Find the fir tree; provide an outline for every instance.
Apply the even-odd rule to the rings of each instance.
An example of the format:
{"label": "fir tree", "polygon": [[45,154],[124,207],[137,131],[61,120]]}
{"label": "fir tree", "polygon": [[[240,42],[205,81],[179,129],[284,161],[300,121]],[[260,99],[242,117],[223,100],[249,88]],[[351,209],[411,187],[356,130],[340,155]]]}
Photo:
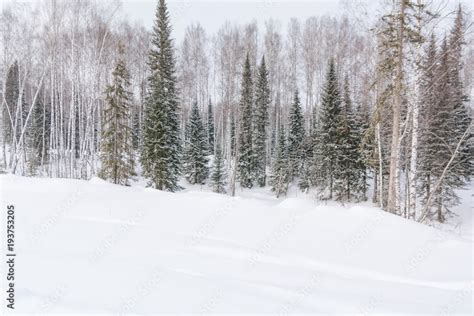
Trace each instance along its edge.
{"label": "fir tree", "polygon": [[171,35],[171,29],[168,11],[164,0],[160,0],[156,13],[156,18],[152,36],[152,47],[149,57],[150,75],[148,81],[148,94],[146,99],[145,116],[143,135],[143,145],[141,159],[144,175],[150,179],[151,183],[156,189],[172,191],[173,192],[179,189],[178,181],[180,173],[180,156],[181,150],[176,83],[174,50]]}
{"label": "fir tree", "polygon": [[288,161],[286,139],[285,132],[283,126],[280,126],[278,133],[277,147],[276,147],[273,159],[272,170],[270,181],[272,191],[276,193],[277,198],[282,195],[286,194],[288,187],[289,180],[288,167]]}
{"label": "fir tree", "polygon": [[334,171],[336,180],[334,191],[335,191],[336,199],[341,200],[349,201],[353,198],[360,200],[364,198],[362,196],[365,185],[364,180],[365,166],[363,162],[362,156],[359,150],[361,142],[360,129],[356,122],[350,97],[348,77],[346,77],[344,84],[343,106],[341,108],[341,113],[340,124],[338,132],[339,141],[338,148],[339,153],[337,157],[337,163]]}
{"label": "fir tree", "polygon": [[5,83],[5,105],[3,108],[3,118],[4,138],[6,143],[12,142],[12,138],[14,133],[13,130],[16,123],[17,125],[16,115],[20,94],[19,73],[18,62],[15,61],[14,63],[8,70]]}
{"label": "fir tree", "polygon": [[339,131],[341,116],[341,103],[338,83],[334,61],[331,59],[329,63],[328,70],[326,77],[326,82],[323,90],[321,111],[320,124],[320,129],[318,133],[318,145],[316,146],[314,158],[315,162],[318,166],[316,167],[317,173],[317,181],[322,192],[327,191],[329,200],[333,198],[333,192],[336,179],[335,172],[338,168],[338,156],[341,154],[339,145],[340,141]]}
{"label": "fir tree", "polygon": [[184,165],[185,177],[190,184],[203,184],[207,178],[209,173],[208,167],[207,149],[207,141],[206,132],[199,111],[197,103],[194,103],[189,121],[186,127],[186,141],[184,153]]}
{"label": "fir tree", "polygon": [[253,186],[254,170],[254,158],[252,144],[252,132],[253,88],[252,75],[249,58],[247,53],[242,78],[242,84],[240,106],[241,113],[240,118],[239,143],[238,164],[238,172],[241,186],[245,188],[250,188]]}
{"label": "fir tree", "polygon": [[213,109],[212,104],[210,98],[209,100],[208,106],[207,127],[208,145],[210,154],[214,154],[214,142],[215,138],[214,121]]}
{"label": "fir tree", "polygon": [[294,96],[293,103],[290,109],[289,118],[288,146],[289,172],[289,177],[290,181],[299,176],[302,163],[303,147],[303,142],[305,134],[302,111],[300,102],[298,94],[298,91],[295,91]]}
{"label": "fir tree", "polygon": [[[436,213],[437,219],[442,223],[445,219],[449,207],[458,203],[458,197],[454,191],[464,185],[463,174],[459,174],[459,169],[455,168],[449,168],[443,178],[443,171],[450,159],[457,140],[453,138],[456,124],[455,119],[453,115],[454,107],[452,103],[453,97],[453,90],[451,84],[449,70],[449,45],[445,37],[438,58],[440,62],[436,72],[435,90],[436,92],[436,101],[429,128],[427,137],[425,138],[428,156],[423,159],[424,165],[422,169],[429,177],[430,183],[424,183],[428,190],[426,200],[429,195],[433,195],[433,204],[436,208]],[[441,182],[435,193],[435,184]]]}
{"label": "fir tree", "polygon": [[437,78],[438,68],[438,55],[435,35],[433,34],[425,54],[423,61],[423,74],[421,78],[422,102],[421,112],[425,119],[421,120],[420,125],[421,132],[419,153],[420,157],[418,161],[418,181],[419,195],[421,196],[423,203],[426,203],[431,191],[432,178],[431,173],[433,165],[437,158],[437,154],[434,150],[433,144],[437,141],[432,131],[434,122],[433,118],[436,113],[436,109],[438,100],[437,95],[438,94],[437,87],[439,83]]}
{"label": "fir tree", "polygon": [[27,137],[28,139],[28,150],[29,154],[28,157],[29,173],[36,176],[38,167],[47,159],[50,129],[50,122],[51,118],[50,113],[50,107],[44,104],[42,96],[38,98],[32,110],[31,127],[28,131]]}
{"label": "fir tree", "polygon": [[123,51],[120,47],[120,56],[112,75],[112,84],[107,86],[106,91],[106,108],[104,112],[104,121],[101,145],[101,167],[100,176],[105,179],[110,179],[113,183],[118,184],[127,185],[129,179],[134,173],[134,162],[132,148],[132,131],[130,125],[130,104],[132,95],[130,91],[130,75],[123,59]]}
{"label": "fir tree", "polygon": [[[451,98],[450,102],[453,107],[453,144],[457,144],[460,139],[471,123],[471,116],[467,105],[468,97],[465,92],[461,78],[461,72],[463,67],[462,60],[462,46],[465,44],[464,39],[464,19],[461,5],[459,5],[456,18],[449,39],[449,75],[451,94]],[[455,172],[461,177],[463,182],[468,181],[474,170],[472,158],[472,149],[470,145],[473,138],[471,133],[466,140],[462,144],[457,157],[456,162],[453,166],[456,170]]]}
{"label": "fir tree", "polygon": [[270,104],[270,91],[268,79],[268,73],[267,71],[264,57],[263,56],[258,72],[258,78],[256,88],[254,131],[254,140],[253,140],[255,160],[255,178],[257,183],[260,187],[264,187],[266,184],[266,164],[267,146],[266,148],[267,140],[267,131],[269,123],[269,117],[268,112]]}
{"label": "fir tree", "polygon": [[235,156],[236,144],[236,129],[235,116],[233,111],[231,111],[230,116],[230,140],[231,156],[233,157]]}
{"label": "fir tree", "polygon": [[217,145],[212,169],[211,181],[211,185],[213,189],[213,192],[220,193],[226,193],[225,187],[226,185],[226,177],[224,165],[224,160],[222,154],[222,152],[219,145]]}

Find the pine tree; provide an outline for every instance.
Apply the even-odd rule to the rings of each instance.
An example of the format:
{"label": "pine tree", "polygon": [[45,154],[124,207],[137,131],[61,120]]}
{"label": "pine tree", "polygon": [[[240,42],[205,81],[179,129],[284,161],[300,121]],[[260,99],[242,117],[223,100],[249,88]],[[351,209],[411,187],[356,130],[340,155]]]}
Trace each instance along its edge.
{"label": "pine tree", "polygon": [[298,186],[303,192],[307,192],[311,185],[311,166],[313,155],[313,138],[309,135],[305,137],[302,145],[301,156],[301,166],[299,179]]}
{"label": "pine tree", "polygon": [[270,103],[270,89],[268,79],[268,73],[267,71],[264,57],[262,57],[261,63],[258,72],[258,78],[256,86],[255,114],[254,129],[254,140],[253,140],[255,160],[255,178],[257,183],[260,187],[264,187],[266,184],[266,169],[267,161],[266,163],[267,147],[267,133],[269,122],[269,114],[268,114]]}
{"label": "pine tree", "polygon": [[[467,105],[468,97],[465,92],[461,78],[461,72],[463,67],[462,60],[462,46],[465,45],[464,38],[464,19],[461,5],[459,5],[456,18],[449,39],[449,76],[451,91],[451,98],[450,102],[453,107],[453,118],[454,122],[453,139],[453,144],[456,144],[471,124],[471,116]],[[463,142],[460,149],[454,165],[455,171],[465,181],[469,181],[470,177],[474,171],[474,167],[472,157],[471,139],[474,139],[471,133],[468,138]]]}
{"label": "pine tree", "polygon": [[252,144],[252,135],[253,95],[253,90],[252,73],[248,54],[247,53],[242,78],[242,82],[240,106],[241,113],[240,118],[239,143],[238,164],[238,172],[241,186],[245,188],[250,188],[253,186],[254,172],[254,158]]}
{"label": "pine tree", "polygon": [[49,142],[50,124],[50,108],[44,104],[42,98],[39,96],[32,110],[31,125],[27,135],[28,143],[28,163],[29,173],[36,176],[38,167],[47,159],[47,150]]}
{"label": "pine tree", "polygon": [[3,108],[3,118],[4,138],[6,143],[11,143],[14,132],[13,131],[15,124],[17,124],[16,114],[20,95],[19,70],[17,60],[8,70],[5,83],[5,104]]}
{"label": "pine tree", "polygon": [[339,154],[338,154],[334,177],[338,179],[334,188],[336,199],[341,200],[349,201],[354,198],[358,200],[364,199],[363,192],[365,185],[364,181],[365,167],[362,156],[360,152],[361,137],[360,133],[360,129],[356,122],[352,106],[352,102],[350,96],[348,79],[346,76],[344,84],[343,106],[341,108],[341,113],[340,124],[338,132],[339,141],[338,148]]}
{"label": "pine tree", "polygon": [[185,177],[190,184],[203,184],[209,175],[207,152],[207,140],[205,128],[200,115],[196,101],[193,105],[189,121],[186,127],[186,140],[184,152],[184,165]]}
{"label": "pine tree", "polygon": [[150,75],[148,81],[148,94],[146,100],[143,136],[143,147],[141,157],[144,175],[150,179],[150,184],[160,190],[167,190],[173,192],[179,189],[178,181],[180,174],[180,158],[181,148],[177,100],[174,50],[171,35],[171,29],[168,11],[164,0],[160,0],[156,13],[156,18],[152,36],[152,47],[149,57]]}
{"label": "pine tree", "polygon": [[421,78],[422,104],[420,111],[423,115],[424,119],[420,121],[421,138],[420,136],[419,154],[420,158],[418,162],[418,193],[425,204],[431,192],[432,179],[431,174],[433,164],[437,159],[437,154],[434,150],[433,144],[437,142],[435,135],[432,132],[434,121],[434,117],[436,110],[438,100],[437,95],[438,94],[437,87],[439,84],[437,76],[439,66],[437,61],[438,55],[435,35],[433,34],[423,60],[423,74]]}
{"label": "pine tree", "polygon": [[296,177],[300,176],[300,171],[302,164],[303,146],[303,142],[305,135],[302,110],[298,94],[298,91],[295,91],[292,105],[290,109],[289,118],[288,146],[289,179],[291,181]]}
{"label": "pine tree", "polygon": [[210,98],[209,101],[208,106],[207,127],[207,131],[209,152],[210,154],[214,154],[214,143],[215,139],[214,120],[213,109],[212,104]]}
{"label": "pine tree", "polygon": [[234,157],[236,153],[235,154],[236,146],[236,128],[235,115],[233,111],[231,111],[230,116],[230,142],[231,156]]}
{"label": "pine tree", "polygon": [[277,146],[274,153],[270,182],[272,189],[272,191],[276,193],[277,198],[282,195],[286,194],[288,187],[289,182],[288,165],[288,153],[287,149],[285,132],[283,126],[280,126],[278,133],[278,137]]}
{"label": "pine tree", "polygon": [[332,199],[336,179],[336,175],[335,171],[338,170],[338,158],[341,153],[339,145],[340,141],[339,131],[341,116],[341,103],[338,83],[334,61],[331,59],[329,63],[328,70],[326,77],[326,82],[323,89],[322,100],[319,135],[318,136],[317,146],[315,147],[314,160],[317,165],[316,169],[317,179],[314,180],[318,183],[321,192],[328,192],[327,198]]}
{"label": "pine tree", "polygon": [[213,189],[213,192],[220,193],[226,193],[225,187],[226,185],[226,178],[224,162],[222,154],[222,152],[219,145],[217,145],[212,169],[211,181],[211,185]]}
{"label": "pine tree", "polygon": [[132,95],[130,91],[130,75],[123,59],[123,50],[120,46],[120,56],[112,75],[112,84],[107,86],[106,91],[106,108],[104,112],[104,121],[101,145],[101,170],[99,175],[105,179],[109,179],[116,184],[128,185],[129,178],[134,175],[134,161],[132,147],[132,130],[130,124],[130,106]]}

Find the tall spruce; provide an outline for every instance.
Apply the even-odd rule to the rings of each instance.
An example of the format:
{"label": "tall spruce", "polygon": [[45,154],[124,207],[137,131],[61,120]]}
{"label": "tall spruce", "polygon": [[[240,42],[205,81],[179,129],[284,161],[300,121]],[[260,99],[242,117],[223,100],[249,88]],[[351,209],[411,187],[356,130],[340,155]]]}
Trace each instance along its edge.
{"label": "tall spruce", "polygon": [[335,65],[332,58],[329,63],[326,77],[326,81],[323,89],[320,119],[320,128],[318,132],[318,143],[315,149],[314,160],[318,167],[316,167],[318,179],[314,180],[318,183],[319,187],[323,194],[323,198],[327,198],[332,199],[336,179],[336,170],[338,170],[338,158],[341,154],[339,129],[341,125],[341,102],[338,82]]}
{"label": "tall spruce", "polygon": [[[462,48],[465,44],[464,35],[465,30],[464,13],[460,4],[456,16],[449,38],[449,76],[451,91],[451,103],[453,107],[453,126],[454,128],[452,138],[455,145],[461,138],[465,131],[469,128],[472,119],[468,107],[468,97],[465,91],[461,77],[461,72],[463,68],[462,57]],[[460,149],[453,166],[456,170],[456,172],[465,182],[469,181],[470,177],[474,171],[474,167],[472,157],[473,152],[471,146],[473,137],[472,132],[462,143]]]}
{"label": "tall spruce", "polygon": [[207,153],[207,140],[205,128],[200,115],[197,103],[196,101],[193,105],[189,121],[186,127],[186,134],[187,136],[185,141],[184,156],[184,167],[185,177],[190,184],[203,184],[207,178],[209,173]]}
{"label": "tall spruce", "polygon": [[150,179],[150,184],[157,189],[166,190],[173,192],[180,189],[178,182],[180,174],[180,163],[181,145],[178,113],[179,107],[177,99],[174,49],[171,37],[171,28],[169,14],[164,0],[160,0],[156,12],[152,36],[152,47],[149,58],[150,75],[148,81],[148,94],[146,99],[143,135],[143,145],[141,159],[144,175]]}
{"label": "tall spruce", "polygon": [[253,186],[254,174],[254,158],[252,142],[253,135],[252,127],[253,105],[253,88],[252,73],[250,65],[249,55],[247,53],[242,77],[240,107],[240,127],[238,141],[239,139],[238,166],[238,173],[241,186],[245,188],[250,188]]}
{"label": "tall spruce", "polygon": [[424,118],[420,123],[420,130],[421,134],[419,148],[420,159],[418,161],[418,194],[421,198],[423,203],[426,203],[431,192],[432,178],[431,174],[433,166],[437,159],[437,154],[433,145],[437,142],[436,136],[432,131],[436,128],[434,125],[438,99],[437,95],[439,92],[437,88],[440,83],[437,78],[439,63],[435,35],[433,34],[424,56],[422,67],[423,74],[421,78],[422,102],[420,110]]}
{"label": "tall spruce", "polygon": [[207,133],[209,152],[210,154],[214,154],[215,131],[213,108],[211,100],[209,99],[207,115]]}
{"label": "tall spruce", "polygon": [[16,60],[8,70],[5,83],[5,93],[4,98],[5,104],[3,108],[3,118],[4,138],[6,143],[11,143],[14,132],[15,125],[18,125],[17,118],[17,111],[20,94],[19,72],[18,63]]}
{"label": "tall spruce", "polygon": [[219,144],[217,144],[213,163],[211,179],[211,185],[213,192],[220,193],[226,193],[225,187],[226,185],[226,176],[223,155]]}
{"label": "tall spruce", "polygon": [[120,56],[112,75],[113,76],[112,83],[106,87],[106,108],[104,112],[104,123],[102,132],[101,151],[101,170],[99,174],[103,179],[110,180],[116,184],[128,185],[130,177],[134,175],[134,160],[132,146],[132,138],[131,117],[130,119],[132,93],[130,91],[130,75],[126,67],[123,57],[123,49],[119,47]]}
{"label": "tall spruce", "polygon": [[255,160],[255,179],[258,186],[263,187],[266,185],[266,167],[267,163],[266,159],[267,155],[267,137],[269,122],[270,91],[267,70],[264,57],[263,56],[258,71],[258,77],[256,86],[255,97],[254,135],[253,144]]}
{"label": "tall spruce", "polygon": [[288,164],[288,148],[287,148],[285,131],[283,125],[280,125],[278,132],[277,146],[274,152],[273,160],[272,165],[272,170],[270,178],[270,182],[272,191],[276,194],[277,198],[287,193],[289,181]]}
{"label": "tall spruce", "polygon": [[362,155],[360,151],[361,139],[360,128],[357,124],[354,113],[350,95],[348,78],[346,77],[344,82],[343,93],[343,103],[341,109],[340,125],[338,130],[339,138],[337,162],[335,170],[335,177],[340,181],[336,181],[335,189],[336,200],[350,201],[351,199],[362,200],[364,197],[365,177],[364,179],[365,169]]}
{"label": "tall spruce", "polygon": [[288,152],[289,174],[290,181],[299,176],[302,165],[303,147],[303,143],[305,135],[303,117],[301,105],[297,89],[294,94],[293,102],[290,109],[289,116],[288,146]]}

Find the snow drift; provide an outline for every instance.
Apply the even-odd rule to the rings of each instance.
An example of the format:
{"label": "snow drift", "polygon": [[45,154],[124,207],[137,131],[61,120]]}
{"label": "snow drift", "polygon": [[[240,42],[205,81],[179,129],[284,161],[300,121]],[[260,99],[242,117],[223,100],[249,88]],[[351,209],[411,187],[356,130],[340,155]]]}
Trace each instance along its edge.
{"label": "snow drift", "polygon": [[305,312],[374,313],[472,313],[472,253],[473,241],[456,235],[402,219],[367,205],[343,206],[331,203],[317,203],[309,197],[277,199],[262,191],[250,192],[238,198],[196,190],[190,190],[173,194],[140,187],[120,187],[94,178],[90,181],[28,178],[4,175],[0,177],[3,211],[9,203],[15,205],[16,255],[16,312],[103,312],[107,313],[208,312],[268,312],[284,314]]}

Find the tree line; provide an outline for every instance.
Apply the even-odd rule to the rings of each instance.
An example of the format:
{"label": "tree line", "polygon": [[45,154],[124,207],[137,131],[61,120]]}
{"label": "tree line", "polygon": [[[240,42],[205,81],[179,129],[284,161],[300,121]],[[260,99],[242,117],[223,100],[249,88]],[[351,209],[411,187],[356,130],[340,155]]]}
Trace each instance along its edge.
{"label": "tree line", "polygon": [[[466,49],[468,16],[459,5],[451,29],[439,38],[433,27],[440,19],[422,0],[395,0],[370,31],[359,30],[349,18],[311,18],[306,21],[302,33],[298,20],[290,20],[284,45],[275,20],[266,23],[263,49],[260,53],[256,23],[251,23],[241,29],[225,24],[213,39],[213,63],[206,51],[208,40],[200,24],[190,25],[178,50],[173,39],[170,13],[164,0],[158,0],[152,32],[124,21],[113,24],[114,5],[99,7],[91,2],[78,3],[69,8],[59,1],[45,2],[39,11],[45,18],[45,29],[30,29],[21,23],[23,9],[4,8],[1,22],[7,32],[3,38],[2,121],[2,169],[13,173],[59,177],[87,178],[96,175],[118,184],[128,185],[139,174],[147,179],[148,185],[160,190],[179,191],[181,178],[191,184],[209,184],[215,192],[235,194],[236,188],[270,187],[277,197],[286,195],[290,186],[294,185],[304,192],[315,192],[318,198],[346,202],[367,200],[371,186],[372,201],[388,211],[421,222],[431,218],[443,221],[450,215],[450,208],[460,201],[455,191],[466,185],[472,174],[472,111],[468,99],[470,67],[466,62],[473,52]],[[29,41],[39,46],[39,53],[19,51]]]}

